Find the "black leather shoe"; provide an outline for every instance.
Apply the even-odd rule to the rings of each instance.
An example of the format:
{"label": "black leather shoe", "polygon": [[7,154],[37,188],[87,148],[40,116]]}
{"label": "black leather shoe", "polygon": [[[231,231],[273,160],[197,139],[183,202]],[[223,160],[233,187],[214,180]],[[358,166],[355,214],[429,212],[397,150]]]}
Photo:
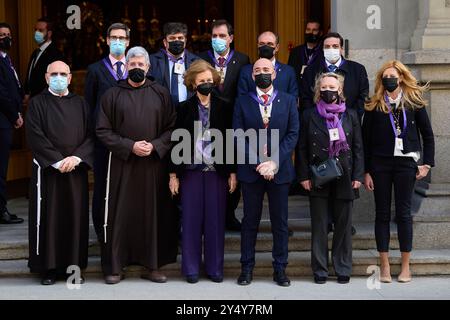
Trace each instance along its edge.
{"label": "black leather shoe", "polygon": [[314,282],[317,284],[325,284],[327,281],[327,277],[314,276]]}
{"label": "black leather shoe", "polygon": [[199,279],[198,275],[188,275],[190,276],[186,276],[186,280],[188,283],[193,284],[197,283],[199,280]]}
{"label": "black leather shoe", "polygon": [[55,271],[48,271],[43,275],[41,280],[41,284],[45,286],[53,285],[55,284],[57,279],[57,275]]}
{"label": "black leather shoe", "polygon": [[0,224],[16,224],[23,223],[24,221],[24,219],[20,218],[13,214],[10,214],[7,209],[2,213],[0,213]]}
{"label": "black leather shoe", "polygon": [[241,230],[241,223],[237,218],[233,217],[232,219],[227,219],[226,224],[226,230],[231,231],[240,232]]}
{"label": "black leather shoe", "polygon": [[208,276],[208,277],[212,282],[219,283],[223,282],[223,276]]}
{"label": "black leather shoe", "polygon": [[273,280],[280,286],[285,287],[289,287],[291,283],[290,284],[290,280],[287,276],[284,270],[280,270],[282,271],[275,271],[273,274]]}
{"label": "black leather shoe", "polygon": [[251,284],[253,277],[251,272],[241,272],[241,273],[237,281],[238,284],[243,286]]}
{"label": "black leather shoe", "polygon": [[340,284],[348,284],[350,281],[350,277],[348,276],[338,276],[337,278],[337,282]]}
{"label": "black leather shoe", "polygon": [[294,235],[294,231],[292,229],[288,229],[288,236],[291,237]]}
{"label": "black leather shoe", "polygon": [[353,237],[356,233],[357,233],[355,228],[353,225],[351,228],[351,233]]}

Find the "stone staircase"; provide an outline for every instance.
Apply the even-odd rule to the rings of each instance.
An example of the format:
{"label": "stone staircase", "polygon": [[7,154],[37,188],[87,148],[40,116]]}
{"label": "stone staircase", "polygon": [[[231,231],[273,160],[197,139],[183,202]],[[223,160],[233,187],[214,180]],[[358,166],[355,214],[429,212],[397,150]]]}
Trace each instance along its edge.
{"label": "stone staircase", "polygon": [[[295,212],[289,222],[289,228],[295,232],[289,239],[289,265],[287,270],[290,277],[311,276],[310,259],[311,236],[309,219],[307,219],[307,203],[300,197],[292,197],[290,204],[290,211]],[[15,226],[0,226],[0,277],[21,277],[30,276],[27,266],[28,249],[27,236],[27,224]],[[413,251],[411,268],[415,275],[450,275],[450,249],[437,249],[432,235],[427,237],[420,237],[420,249]],[[367,268],[378,264],[378,255],[374,238],[373,224],[365,222],[354,222],[357,232],[353,239],[353,276],[368,276]],[[270,276],[272,272],[272,259],[271,255],[272,241],[270,230],[270,222],[263,219],[258,237],[257,246],[256,266],[254,272],[256,276]],[[230,277],[238,277],[240,270],[240,233],[227,232],[225,246],[225,276]],[[86,273],[101,277],[99,248],[91,225],[91,236],[89,252],[89,266]],[[391,227],[392,271],[394,275],[400,271],[400,254],[398,250],[398,242],[396,230],[394,223]],[[26,218],[27,203],[23,198],[10,202],[11,211]],[[177,263],[164,267],[165,272],[171,276],[180,276],[180,255]],[[141,267],[128,267],[127,275],[139,275]],[[331,234],[329,238],[331,247]],[[268,216],[266,211],[263,216]]]}

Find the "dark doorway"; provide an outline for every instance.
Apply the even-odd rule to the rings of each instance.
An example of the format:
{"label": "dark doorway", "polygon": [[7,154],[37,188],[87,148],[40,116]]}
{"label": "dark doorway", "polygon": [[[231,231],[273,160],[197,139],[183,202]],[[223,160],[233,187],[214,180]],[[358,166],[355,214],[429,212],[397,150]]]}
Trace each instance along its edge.
{"label": "dark doorway", "polygon": [[[74,0],[43,0],[43,13],[50,19],[55,21],[57,27],[55,37],[60,49],[65,53],[66,58],[71,65],[73,70],[84,70],[89,64],[98,60],[108,52],[106,45],[106,30],[111,23],[118,22],[125,22],[131,29],[131,46],[139,45],[144,47],[151,53],[159,50],[161,43],[161,34],[164,23],[172,21],[178,21],[186,23],[189,28],[189,41],[188,46],[191,51],[195,53],[208,49],[210,44],[209,32],[211,23],[215,20],[224,18],[233,23],[234,6],[233,1],[215,0],[207,0],[176,2],[176,3],[165,0],[140,1],[122,0],[117,1],[105,0],[78,1]],[[71,31],[66,28],[67,7],[74,4],[80,6],[82,13],[82,30]]]}

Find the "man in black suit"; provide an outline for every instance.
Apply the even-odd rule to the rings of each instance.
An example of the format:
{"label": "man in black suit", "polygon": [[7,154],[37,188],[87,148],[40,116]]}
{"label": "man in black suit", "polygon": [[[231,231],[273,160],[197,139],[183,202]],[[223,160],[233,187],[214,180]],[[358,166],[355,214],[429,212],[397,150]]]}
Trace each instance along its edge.
{"label": "man in black suit", "polygon": [[20,82],[11,60],[7,53],[11,47],[12,42],[11,31],[11,27],[5,23],[0,23],[0,224],[11,224],[22,223],[24,220],[8,212],[7,208],[6,187],[6,181],[11,143],[12,145],[13,128],[19,129],[23,124],[23,120],[21,114],[22,107],[23,93]]}
{"label": "man in black suit", "polygon": [[186,50],[186,45],[188,38],[188,28],[186,24],[175,22],[165,23],[163,28],[164,38],[163,42],[164,48],[158,52],[150,56],[150,71],[149,75],[158,83],[168,89],[175,107],[178,108],[179,104],[187,100],[195,94],[188,91],[184,83],[183,75],[193,62],[200,58]]}
{"label": "man in black suit", "polygon": [[[243,66],[250,64],[250,60],[247,55],[231,49],[231,44],[234,39],[234,31],[232,26],[227,20],[216,20],[212,25],[212,50],[200,54],[200,57],[214,66],[221,76],[221,83],[217,90],[217,94],[227,101],[229,108],[234,108],[235,101],[237,97],[237,89],[240,72]],[[228,194],[227,199],[226,224],[227,230],[236,231],[241,231],[241,224],[235,216],[235,212],[240,200],[240,186],[232,194]],[[233,112],[229,112],[230,117],[227,121],[231,129]]]}
{"label": "man in black suit", "polygon": [[61,52],[57,49],[55,44],[52,40],[53,30],[53,24],[49,21],[43,18],[36,21],[34,39],[39,47],[34,51],[29,61],[24,89],[25,91],[25,102],[34,96],[41,93],[45,89],[47,89],[47,84],[45,78],[45,73],[46,75],[48,65],[56,61],[60,61],[64,60]]}
{"label": "man in black suit", "polygon": [[364,104],[369,92],[369,84],[367,72],[364,66],[354,61],[348,60],[343,57],[344,41],[343,37],[337,33],[328,33],[323,40],[323,46],[324,58],[315,60],[317,61],[306,68],[301,81],[301,107],[305,109],[315,106],[313,101],[314,93],[315,80],[318,74],[328,72],[334,72],[345,76],[344,91],[344,95],[346,98],[346,103],[347,107],[357,110],[359,116],[361,117],[364,112]]}
{"label": "man in black suit", "polygon": [[306,24],[305,37],[305,44],[296,47],[291,51],[288,62],[288,65],[292,66],[295,70],[298,83],[299,89],[301,85],[301,79],[306,67],[312,64],[319,59],[323,59],[323,54],[321,38],[322,36],[321,23],[315,20],[311,20]]}
{"label": "man in black suit", "polygon": [[[109,28],[107,32],[107,43],[110,48],[110,52],[109,56],[89,66],[85,82],[85,99],[90,106],[93,118],[96,120],[100,106],[101,99],[105,92],[109,89],[116,86],[120,80],[128,79],[125,56],[126,49],[129,45],[130,34],[130,30],[125,24],[119,23],[114,23]],[[92,215],[95,230],[100,241],[103,237],[103,225],[104,201],[106,193],[106,187],[108,156],[109,152],[99,140],[95,138],[94,177],[94,192],[92,204]]]}

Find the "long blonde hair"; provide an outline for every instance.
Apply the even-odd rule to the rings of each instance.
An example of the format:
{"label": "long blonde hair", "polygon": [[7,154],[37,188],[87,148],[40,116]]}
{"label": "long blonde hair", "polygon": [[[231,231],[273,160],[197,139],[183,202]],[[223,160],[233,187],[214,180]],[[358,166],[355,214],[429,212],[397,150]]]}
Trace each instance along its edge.
{"label": "long blonde hair", "polygon": [[378,72],[376,77],[375,92],[374,96],[366,103],[365,108],[368,111],[377,110],[388,114],[390,109],[385,100],[385,89],[382,83],[383,75],[386,70],[392,68],[396,69],[399,75],[402,79],[400,86],[403,92],[403,97],[402,99],[405,107],[413,108],[422,108],[426,106],[428,102],[423,98],[424,94],[429,88],[429,82],[423,86],[419,86],[417,79],[412,74],[410,70],[401,62],[397,60],[393,60],[384,64]]}

